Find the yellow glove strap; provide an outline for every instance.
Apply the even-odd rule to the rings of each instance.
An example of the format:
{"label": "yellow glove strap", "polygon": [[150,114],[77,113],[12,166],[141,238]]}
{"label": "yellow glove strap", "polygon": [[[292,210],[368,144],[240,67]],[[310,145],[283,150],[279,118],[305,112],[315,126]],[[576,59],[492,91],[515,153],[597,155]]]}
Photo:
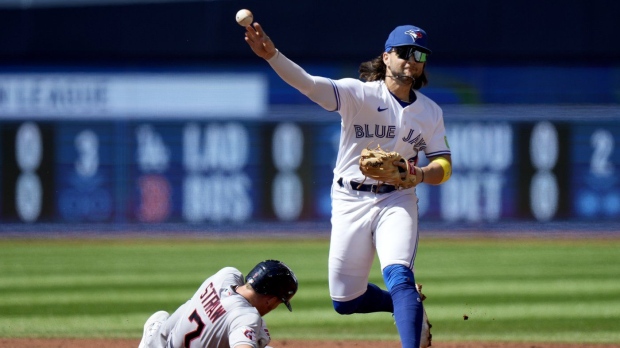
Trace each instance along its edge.
{"label": "yellow glove strap", "polygon": [[441,157],[434,158],[432,162],[440,164],[443,169],[444,173],[443,177],[439,184],[441,184],[445,182],[451,177],[452,171],[451,165],[449,161],[445,158],[440,156]]}

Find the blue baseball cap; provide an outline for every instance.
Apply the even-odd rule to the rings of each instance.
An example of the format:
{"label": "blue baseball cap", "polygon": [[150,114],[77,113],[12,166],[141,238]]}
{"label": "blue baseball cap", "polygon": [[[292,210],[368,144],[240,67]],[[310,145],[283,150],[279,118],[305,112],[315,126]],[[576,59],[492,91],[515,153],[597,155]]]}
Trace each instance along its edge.
{"label": "blue baseball cap", "polygon": [[395,28],[388,37],[385,44],[385,52],[389,52],[393,47],[404,46],[413,46],[418,47],[422,51],[431,55],[432,51],[427,46],[427,33],[422,29],[412,25],[403,25]]}

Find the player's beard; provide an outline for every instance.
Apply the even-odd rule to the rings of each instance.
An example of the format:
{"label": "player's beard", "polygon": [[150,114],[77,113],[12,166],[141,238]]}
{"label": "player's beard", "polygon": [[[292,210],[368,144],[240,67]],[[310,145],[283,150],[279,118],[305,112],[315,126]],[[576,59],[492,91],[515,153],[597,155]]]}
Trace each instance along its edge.
{"label": "player's beard", "polygon": [[406,84],[413,85],[415,81],[415,78],[411,76],[404,75],[400,74],[402,75],[388,75],[387,77],[400,81],[402,83]]}
{"label": "player's beard", "polygon": [[404,84],[413,85],[416,79],[421,76],[421,72],[413,71],[413,69],[409,67],[408,71],[405,71],[405,66],[400,69],[393,69],[389,66],[386,72],[386,77],[388,77],[398,81]]}

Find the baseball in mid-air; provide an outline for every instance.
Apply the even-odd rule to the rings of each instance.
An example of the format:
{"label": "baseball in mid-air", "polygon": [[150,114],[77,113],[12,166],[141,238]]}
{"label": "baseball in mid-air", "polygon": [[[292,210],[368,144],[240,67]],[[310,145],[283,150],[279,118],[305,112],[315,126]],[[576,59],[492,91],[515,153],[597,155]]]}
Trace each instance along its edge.
{"label": "baseball in mid-air", "polygon": [[236,16],[236,20],[238,24],[244,27],[248,26],[249,25],[253,22],[253,15],[250,10],[244,9],[242,9],[237,12]]}

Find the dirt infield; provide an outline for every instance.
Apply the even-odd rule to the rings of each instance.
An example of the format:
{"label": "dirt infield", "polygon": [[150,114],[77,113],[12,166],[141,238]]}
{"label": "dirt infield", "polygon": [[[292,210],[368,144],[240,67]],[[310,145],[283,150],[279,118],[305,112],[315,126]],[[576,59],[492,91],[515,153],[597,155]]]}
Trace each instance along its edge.
{"label": "dirt infield", "polygon": [[[81,348],[85,347],[94,348],[135,348],[139,345],[139,340],[121,339],[6,339],[0,339],[0,348],[19,348],[23,347],[32,348]],[[465,342],[460,343],[456,342],[433,342],[432,347],[437,348],[548,348],[620,348],[620,344],[578,344],[556,343],[517,343]],[[270,344],[276,348],[284,347],[289,348],[398,348],[401,346],[398,342],[379,341],[370,341],[366,342],[356,341],[304,341],[283,340],[279,341],[274,341]]]}

